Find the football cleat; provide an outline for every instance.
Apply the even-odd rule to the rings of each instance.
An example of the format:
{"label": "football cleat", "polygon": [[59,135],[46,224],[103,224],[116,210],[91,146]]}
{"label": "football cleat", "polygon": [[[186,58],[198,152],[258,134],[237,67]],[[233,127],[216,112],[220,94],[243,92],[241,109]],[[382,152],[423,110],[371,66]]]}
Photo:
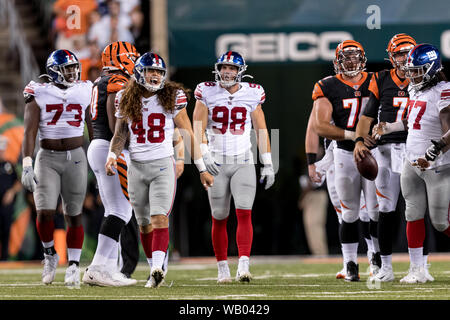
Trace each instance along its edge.
{"label": "football cleat", "polygon": [[239,258],[239,260],[238,267],[236,275],[236,281],[243,282],[248,282],[252,279],[252,275],[249,271],[249,258],[244,256],[243,256]]}
{"label": "football cleat", "polygon": [[145,287],[149,287],[156,288],[160,287],[163,281],[164,281],[164,276],[165,278],[164,272],[161,268],[153,267],[152,268],[150,278],[147,282],[145,286]]}
{"label": "football cleat", "polygon": [[80,272],[79,267],[75,264],[71,264],[67,269],[66,271],[65,278],[64,282],[67,287],[72,289],[73,288],[79,288],[80,286]]}
{"label": "football cleat", "polygon": [[56,252],[54,255],[50,255],[44,254],[44,259],[43,261],[44,267],[42,275],[42,282],[45,284],[50,284],[52,283],[54,279],[56,274],[56,270],[59,260],[59,256]]}
{"label": "football cleat", "polygon": [[408,274],[400,280],[400,283],[412,284],[421,283],[425,283],[427,280],[425,275],[425,271],[423,266],[415,265],[411,264]]}
{"label": "football cleat", "polygon": [[432,264],[425,264],[424,269],[425,276],[427,280],[427,281],[432,282],[434,281],[434,277],[429,273],[429,269],[431,265]]}
{"label": "football cleat", "polygon": [[225,259],[224,261],[220,261],[217,263],[218,269],[218,274],[217,283],[231,283],[232,281],[229,268],[228,263]]}
{"label": "football cleat", "polygon": [[116,281],[124,286],[135,285],[137,282],[137,280],[127,276],[121,272],[116,272],[112,274],[112,278]]}
{"label": "football cleat", "polygon": [[359,265],[352,261],[349,261],[347,264],[347,273],[345,279],[345,281],[352,281],[350,282],[358,281],[360,280],[359,273]]}
{"label": "football cleat", "polygon": [[379,252],[373,253],[372,252],[372,256],[370,260],[370,264],[369,266],[370,272],[370,276],[374,276],[378,273],[380,269],[382,264],[381,257]]}
{"label": "football cleat", "polygon": [[[112,277],[116,273],[111,273],[105,265],[90,265],[86,270],[83,276],[82,280],[85,284],[101,286],[106,287],[119,287],[131,285],[136,283],[136,282],[132,283],[131,281],[126,281],[119,276]],[[129,280],[134,280],[132,279],[126,279]]]}
{"label": "football cleat", "polygon": [[344,266],[341,271],[340,269],[340,271],[336,273],[336,279],[345,279],[346,275],[346,269]]}
{"label": "football cleat", "polygon": [[386,266],[382,266],[379,270],[377,274],[373,276],[373,279],[377,281],[384,282],[389,282],[394,280],[394,275],[392,267]]}

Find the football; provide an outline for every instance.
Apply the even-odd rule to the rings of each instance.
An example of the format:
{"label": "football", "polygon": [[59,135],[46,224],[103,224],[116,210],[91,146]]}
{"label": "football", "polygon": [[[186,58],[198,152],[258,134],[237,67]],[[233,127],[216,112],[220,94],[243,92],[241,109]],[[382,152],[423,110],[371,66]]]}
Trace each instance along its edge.
{"label": "football", "polygon": [[366,153],[364,158],[356,163],[359,173],[365,178],[372,181],[377,177],[378,171],[378,167],[377,163],[375,159],[371,154],[372,153]]}

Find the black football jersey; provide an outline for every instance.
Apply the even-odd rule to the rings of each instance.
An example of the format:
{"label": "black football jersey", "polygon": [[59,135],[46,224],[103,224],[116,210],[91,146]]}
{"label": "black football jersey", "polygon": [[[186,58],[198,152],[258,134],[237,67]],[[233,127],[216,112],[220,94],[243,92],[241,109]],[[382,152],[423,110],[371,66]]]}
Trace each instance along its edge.
{"label": "black football jersey", "polygon": [[[364,111],[364,115],[378,120],[376,122],[395,122],[400,121],[406,118],[408,113],[408,101],[409,103],[408,86],[409,83],[407,79],[400,79],[396,73],[394,68],[390,70],[384,70],[374,73],[371,80],[369,88],[371,94],[369,102],[366,109]],[[378,143],[379,144],[394,143],[406,143],[407,131],[398,131],[382,136]]]}
{"label": "black football jersey", "polygon": [[[341,75],[330,76],[321,80],[315,84],[313,95],[313,101],[321,97],[325,97],[329,100],[333,107],[332,118],[334,125],[345,130],[351,131],[355,131],[361,112],[368,100],[370,95],[369,86],[372,73],[362,72],[363,77],[358,83],[354,83],[344,80]],[[349,151],[353,151],[354,147],[354,142],[349,140],[344,140],[340,141],[337,141],[337,147]]]}
{"label": "black football jersey", "polygon": [[110,141],[112,139],[113,135],[109,127],[107,109],[107,100],[108,94],[115,93],[123,89],[128,80],[125,76],[118,74],[107,74],[109,75],[104,75],[97,79],[94,83],[92,94],[91,112],[93,131],[93,139],[102,139]]}

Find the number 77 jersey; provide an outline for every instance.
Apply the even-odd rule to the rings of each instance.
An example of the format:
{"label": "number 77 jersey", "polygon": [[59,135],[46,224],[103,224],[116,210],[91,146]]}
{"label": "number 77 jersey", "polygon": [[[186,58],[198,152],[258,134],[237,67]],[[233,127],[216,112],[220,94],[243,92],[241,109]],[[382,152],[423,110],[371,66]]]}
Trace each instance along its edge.
{"label": "number 77 jersey", "polygon": [[194,94],[196,99],[202,102],[208,109],[208,121],[206,129],[209,149],[213,152],[229,156],[239,155],[246,152],[251,148],[250,133],[252,128],[251,113],[256,109],[258,105],[263,104],[265,100],[265,93],[263,87],[257,84],[245,82],[240,82],[240,89],[232,95],[216,82],[204,82],[197,85]]}

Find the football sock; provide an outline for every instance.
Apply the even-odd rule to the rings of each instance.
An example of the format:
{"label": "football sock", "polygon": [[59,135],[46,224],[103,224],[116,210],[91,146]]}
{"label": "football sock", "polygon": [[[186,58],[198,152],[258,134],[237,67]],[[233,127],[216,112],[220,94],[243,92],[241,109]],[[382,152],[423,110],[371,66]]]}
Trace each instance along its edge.
{"label": "football sock", "polygon": [[83,244],[84,236],[84,230],[82,225],[74,227],[67,227],[66,241],[67,245],[67,252],[68,260],[70,261],[74,261],[79,262],[81,254]]}
{"label": "football sock", "polygon": [[148,260],[152,258],[152,248],[153,232],[155,231],[153,231],[149,233],[140,233],[140,237],[144,252]]}
{"label": "football sock", "polygon": [[238,253],[239,257],[244,256],[249,257],[250,255],[252,243],[253,235],[253,230],[251,218],[251,210],[237,209],[236,210],[237,221],[236,240],[238,248]]}
{"label": "football sock", "polygon": [[406,230],[407,236],[408,247],[411,248],[423,248],[423,245],[425,237],[425,228],[424,219],[419,219],[421,220],[413,221],[408,221]]}
{"label": "football sock", "polygon": [[117,249],[117,241],[107,236],[100,233],[99,232],[98,238],[98,242],[95,254],[93,259],[91,265],[104,265],[109,264],[108,260],[112,251]]}
{"label": "football sock", "polygon": [[370,233],[373,246],[373,252],[378,252],[380,251],[378,237],[377,232],[378,234],[378,222],[376,221],[370,220],[369,225]]}
{"label": "football sock", "polygon": [[350,261],[357,263],[357,257],[358,243],[344,243],[343,242],[342,247],[344,262],[345,265]]}
{"label": "football sock", "polygon": [[395,212],[380,212],[379,216],[378,225],[378,232],[377,230],[378,235],[380,251],[381,255],[387,256],[392,254],[393,234],[393,229],[395,220]]}
{"label": "football sock", "polygon": [[36,226],[40,239],[43,244],[44,248],[48,248],[55,245],[53,239],[54,241],[53,235],[55,227],[54,222],[53,220],[49,221],[45,221],[39,222],[37,218],[36,221]]}
{"label": "football sock", "polygon": [[391,267],[392,269],[392,255],[381,255],[382,267]]}
{"label": "football sock", "polygon": [[169,243],[169,232],[168,228],[153,228],[152,253],[152,261],[153,267],[162,268],[165,259],[166,253]]}
{"label": "football sock", "polygon": [[228,217],[222,220],[218,220],[213,217],[212,220],[212,231],[211,229],[212,243],[213,247],[217,262],[218,261],[227,260],[228,241],[227,228],[227,223]]}
{"label": "football sock", "polygon": [[420,248],[408,248],[410,259],[411,264],[422,266],[424,266],[423,252],[422,247],[418,247]]}

